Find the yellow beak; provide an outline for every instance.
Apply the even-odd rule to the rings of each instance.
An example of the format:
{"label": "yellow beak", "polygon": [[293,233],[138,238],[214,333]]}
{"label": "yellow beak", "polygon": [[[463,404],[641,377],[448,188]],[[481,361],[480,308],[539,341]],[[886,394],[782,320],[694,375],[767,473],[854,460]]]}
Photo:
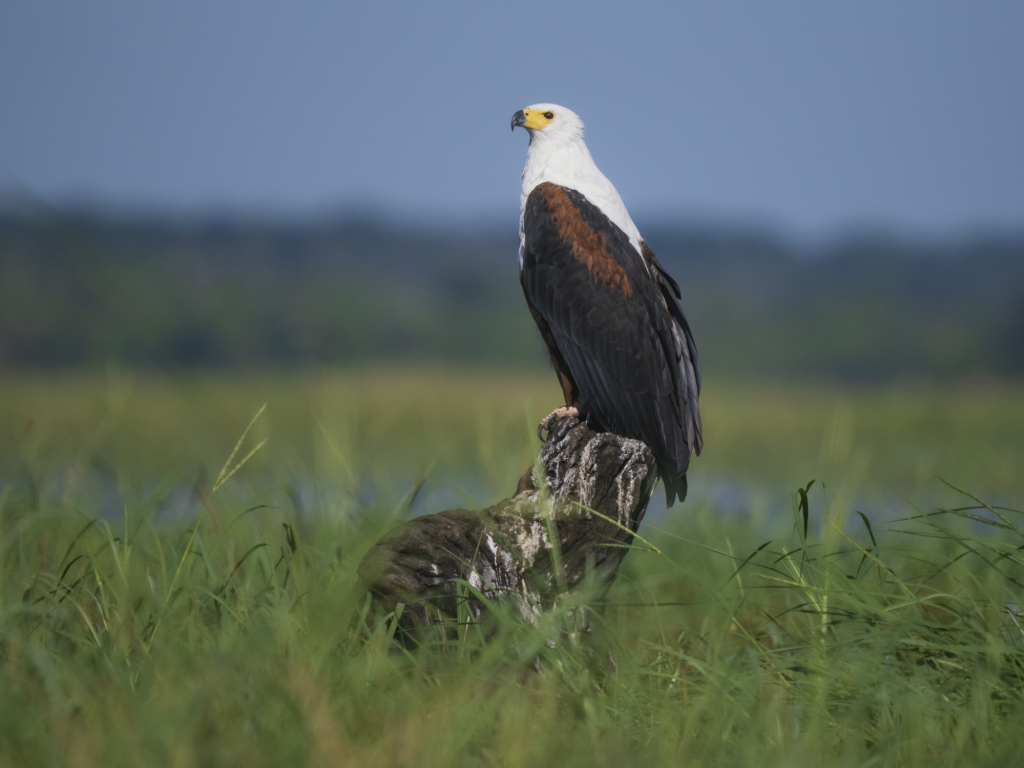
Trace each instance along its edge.
{"label": "yellow beak", "polygon": [[515,113],[512,119],[512,131],[516,127],[523,127],[534,130],[539,130],[547,126],[551,121],[545,117],[543,113],[536,110],[522,109]]}

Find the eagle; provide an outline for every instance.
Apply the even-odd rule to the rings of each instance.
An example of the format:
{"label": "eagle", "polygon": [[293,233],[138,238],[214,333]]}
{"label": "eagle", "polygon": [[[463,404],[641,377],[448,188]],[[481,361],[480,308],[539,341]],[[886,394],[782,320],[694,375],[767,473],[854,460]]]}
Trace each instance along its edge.
{"label": "eagle", "polygon": [[510,125],[525,128],[530,138],[522,180],[519,259],[521,283],[529,309],[546,344],[566,404],[542,421],[538,432],[549,427],[555,418],[569,414],[587,422],[592,428],[643,441],[653,452],[669,505],[686,497],[686,474],[692,454],[700,454],[703,444],[699,402],[701,379],[694,339],[680,304],[680,288],[642,238],[614,186],[598,169],[585,143],[583,122],[573,111],[555,104],[536,104],[515,112]]}

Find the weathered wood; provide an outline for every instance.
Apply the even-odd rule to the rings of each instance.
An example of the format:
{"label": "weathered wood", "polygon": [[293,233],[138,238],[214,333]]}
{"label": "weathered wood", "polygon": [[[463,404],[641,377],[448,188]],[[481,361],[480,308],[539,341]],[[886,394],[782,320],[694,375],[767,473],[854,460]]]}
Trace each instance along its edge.
{"label": "weathered wood", "polygon": [[[364,557],[357,571],[367,588],[377,596],[384,611],[393,611],[400,602],[406,605],[399,625],[410,637],[433,620],[456,618],[460,599],[477,620],[482,617],[484,603],[460,594],[455,578],[469,583],[491,600],[513,600],[520,613],[530,621],[552,605],[564,591],[578,587],[589,572],[599,598],[613,582],[621,562],[645,512],[657,478],[654,457],[645,443],[608,433],[596,433],[572,416],[564,416],[553,423],[536,465],[522,476],[514,496],[477,513],[457,508],[407,521],[381,538]],[[557,551],[552,552],[550,532],[557,531]],[[545,472],[543,484],[536,481],[537,470]],[[590,513],[593,509],[619,525]],[[555,566],[560,562],[560,579]]]}

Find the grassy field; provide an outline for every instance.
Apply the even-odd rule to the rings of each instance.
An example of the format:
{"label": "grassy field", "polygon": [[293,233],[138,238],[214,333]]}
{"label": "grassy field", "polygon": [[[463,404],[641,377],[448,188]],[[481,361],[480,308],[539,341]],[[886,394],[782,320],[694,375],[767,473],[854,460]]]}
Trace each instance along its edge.
{"label": "grassy field", "polygon": [[[0,765],[481,765],[850,765],[1009,765],[1022,759],[1024,631],[1020,612],[1024,559],[1024,499],[1024,386],[989,382],[862,389],[707,382],[703,404],[707,450],[693,465],[691,499],[645,524],[592,634],[573,641],[562,630],[570,617],[555,612],[535,628],[497,610],[497,638],[486,645],[472,626],[460,627],[456,641],[403,653],[390,646],[386,617],[373,617],[354,577],[359,558],[377,536],[412,513],[486,504],[508,495],[536,452],[535,422],[558,402],[554,376],[396,368],[300,375],[134,376],[124,373],[0,377]],[[265,403],[266,407],[227,464],[240,435]],[[803,505],[795,491],[815,478]],[[940,476],[992,507],[942,484]]]}

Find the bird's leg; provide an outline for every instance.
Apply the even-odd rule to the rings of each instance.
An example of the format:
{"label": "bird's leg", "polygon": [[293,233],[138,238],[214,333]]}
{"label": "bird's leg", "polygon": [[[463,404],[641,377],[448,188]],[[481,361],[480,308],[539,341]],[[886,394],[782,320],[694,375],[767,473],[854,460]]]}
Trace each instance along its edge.
{"label": "bird's leg", "polygon": [[570,406],[564,406],[555,410],[541,421],[538,426],[537,433],[538,437],[542,442],[546,442],[541,433],[545,430],[550,430],[553,423],[567,417],[578,417],[579,413],[577,408]]}

